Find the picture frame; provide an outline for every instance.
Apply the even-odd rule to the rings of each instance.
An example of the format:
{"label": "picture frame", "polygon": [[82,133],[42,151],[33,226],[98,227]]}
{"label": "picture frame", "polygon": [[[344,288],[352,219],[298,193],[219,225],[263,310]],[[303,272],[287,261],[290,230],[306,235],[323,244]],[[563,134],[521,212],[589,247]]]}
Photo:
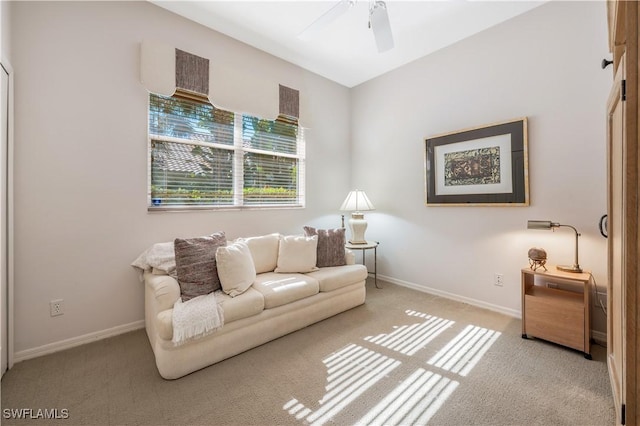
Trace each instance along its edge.
{"label": "picture frame", "polygon": [[516,119],[429,137],[425,138],[425,205],[430,206],[529,206],[528,151],[527,117]]}

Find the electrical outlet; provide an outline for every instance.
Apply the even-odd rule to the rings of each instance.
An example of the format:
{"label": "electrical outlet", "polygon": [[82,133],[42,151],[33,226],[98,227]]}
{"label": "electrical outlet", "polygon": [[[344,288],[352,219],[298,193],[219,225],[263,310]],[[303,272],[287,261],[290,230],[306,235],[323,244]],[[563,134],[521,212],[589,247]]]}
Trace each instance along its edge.
{"label": "electrical outlet", "polygon": [[503,274],[499,274],[497,272],[494,276],[494,285],[497,286],[503,286],[504,279],[503,278]]}
{"label": "electrical outlet", "polygon": [[62,315],[64,314],[64,310],[63,299],[57,299],[55,300],[51,300],[50,303],[50,316],[52,317]]}
{"label": "electrical outlet", "polygon": [[600,300],[605,308],[606,308],[607,304],[607,293],[605,292],[597,292],[596,294],[592,296],[592,302],[594,307],[600,308]]}

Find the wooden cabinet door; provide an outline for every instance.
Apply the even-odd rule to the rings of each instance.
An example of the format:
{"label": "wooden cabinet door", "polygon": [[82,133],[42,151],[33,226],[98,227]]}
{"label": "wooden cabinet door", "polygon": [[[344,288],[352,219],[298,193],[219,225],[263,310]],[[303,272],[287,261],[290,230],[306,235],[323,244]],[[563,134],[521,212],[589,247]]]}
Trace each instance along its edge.
{"label": "wooden cabinet door", "polygon": [[625,112],[623,97],[623,81],[625,81],[625,65],[623,56],[617,70],[607,106],[608,120],[608,212],[608,287],[607,362],[617,416],[617,423],[621,425],[622,407],[624,403],[625,387],[624,372],[625,336],[624,281],[624,236],[623,232],[625,228],[623,211],[624,207],[624,193],[623,188],[624,180]]}

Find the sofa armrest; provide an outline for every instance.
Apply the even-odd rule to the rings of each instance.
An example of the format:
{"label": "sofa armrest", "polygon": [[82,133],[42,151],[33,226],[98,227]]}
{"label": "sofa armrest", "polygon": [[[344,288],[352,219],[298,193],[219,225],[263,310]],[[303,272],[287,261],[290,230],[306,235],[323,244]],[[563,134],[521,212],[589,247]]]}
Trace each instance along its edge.
{"label": "sofa armrest", "polygon": [[347,265],[354,265],[355,263],[355,254],[352,250],[345,248],[345,261]]}
{"label": "sofa armrest", "polygon": [[156,304],[156,312],[160,312],[168,309],[172,309],[174,304],[180,297],[180,288],[176,279],[168,275],[157,275],[149,272],[145,272],[144,277],[147,288],[152,294]]}

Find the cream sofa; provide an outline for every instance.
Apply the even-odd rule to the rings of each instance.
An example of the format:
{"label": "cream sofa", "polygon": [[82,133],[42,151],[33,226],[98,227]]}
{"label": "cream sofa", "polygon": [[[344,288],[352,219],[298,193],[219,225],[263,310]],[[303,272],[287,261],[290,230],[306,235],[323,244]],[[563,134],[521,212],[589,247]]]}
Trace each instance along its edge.
{"label": "cream sofa", "polygon": [[224,325],[216,331],[178,345],[172,343],[173,331],[172,317],[174,304],[180,299],[180,287],[176,278],[157,268],[146,268],[143,275],[145,284],[145,326],[154,354],[159,374],[166,379],[175,379],[213,364],[364,303],[367,268],[355,263],[354,254],[345,249],[345,265],[325,267],[307,273],[277,272],[279,263],[278,256],[282,256],[278,240],[273,244],[275,233],[268,236],[247,239],[256,272],[255,280],[245,292],[233,297],[220,290],[214,293],[217,302],[223,313]]}

